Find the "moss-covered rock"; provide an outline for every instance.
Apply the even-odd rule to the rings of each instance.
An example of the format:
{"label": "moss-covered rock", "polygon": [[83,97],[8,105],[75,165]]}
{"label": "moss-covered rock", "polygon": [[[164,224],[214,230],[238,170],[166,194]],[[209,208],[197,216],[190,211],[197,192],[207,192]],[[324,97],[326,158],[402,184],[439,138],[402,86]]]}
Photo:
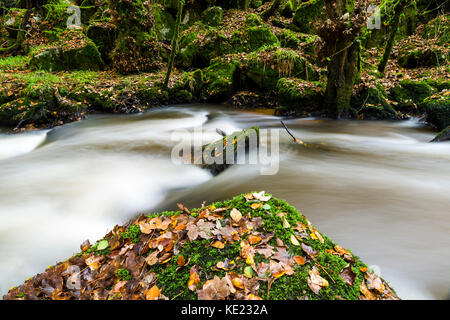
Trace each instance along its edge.
{"label": "moss-covered rock", "polygon": [[405,68],[409,68],[430,67],[445,64],[448,59],[448,52],[441,50],[441,48],[435,48],[426,46],[425,49],[423,47],[417,48],[402,48],[397,58],[398,64]]}
{"label": "moss-covered rock", "polygon": [[305,58],[302,57],[299,52],[289,49],[275,49],[277,50],[272,50],[257,52],[253,52],[247,55],[243,72],[247,80],[261,89],[276,89],[278,80],[284,77],[289,77],[298,78],[310,81],[318,80],[318,74]]}
{"label": "moss-covered rock", "polygon": [[450,141],[450,126],[448,126],[448,127],[442,130],[431,142],[439,142]]}
{"label": "moss-covered rock", "polygon": [[401,81],[398,85],[390,89],[389,96],[390,99],[396,102],[396,109],[405,112],[412,112],[417,109],[417,105],[421,103],[425,99],[437,91],[425,81],[415,81],[407,79]]}
{"label": "moss-covered rock", "polygon": [[317,83],[310,82],[305,80],[290,78],[281,78],[277,84],[278,99],[279,103],[279,108],[290,110],[294,110],[296,114],[308,115],[322,109],[323,105],[323,88]]}
{"label": "moss-covered rock", "polygon": [[202,99],[209,101],[224,101],[231,97],[232,93],[236,89],[237,85],[238,71],[239,62],[234,60],[228,62],[218,61],[213,63],[206,69],[205,74],[205,78],[204,85],[202,89]]}
{"label": "moss-covered rock", "polygon": [[366,120],[383,120],[387,119],[392,120],[400,119],[401,115],[392,107],[388,101],[386,92],[382,86],[379,84],[373,87],[365,87],[358,91],[356,95],[352,96],[351,104],[353,108],[357,111],[357,115],[359,119]]}
{"label": "moss-covered rock", "polygon": [[434,126],[439,130],[443,130],[445,128],[450,125],[450,90],[444,90],[426,99],[421,103],[421,107],[425,110],[427,114],[426,121],[430,124]]}
{"label": "moss-covered rock", "polygon": [[319,38],[318,36],[314,35],[307,34],[294,32],[288,29],[285,29],[276,36],[279,38],[281,47],[286,48],[290,48],[296,50],[300,49],[305,53],[313,56],[316,54],[318,46],[317,45]]}
{"label": "moss-covered rock", "polygon": [[450,42],[450,17],[449,13],[444,15],[439,15],[435,18],[430,21],[425,25],[424,25],[422,30],[419,30],[421,33],[424,39],[436,39],[438,44],[443,45],[448,45]]}
{"label": "moss-covered rock", "polygon": [[254,13],[251,13],[247,15],[245,19],[245,23],[249,26],[259,26],[263,24],[262,20],[259,15],[258,15]]}
{"label": "moss-covered rock", "polygon": [[75,70],[100,70],[103,66],[103,62],[100,54],[95,44],[88,38],[78,31],[67,31],[62,33],[60,38],[58,41],[47,46],[42,46],[35,49],[30,53],[31,57],[30,66],[36,69],[50,71]]}
{"label": "moss-covered rock", "polygon": [[212,59],[228,54],[255,51],[266,46],[275,46],[279,45],[278,39],[267,25],[252,26],[244,25],[230,33],[220,29],[212,27],[207,27],[198,23],[185,32],[180,42],[180,51],[176,63],[182,67],[207,67]]}
{"label": "moss-covered rock", "polygon": [[87,35],[95,44],[97,48],[101,55],[103,61],[109,64],[111,61],[111,54],[114,47],[114,44],[117,37],[117,31],[114,25],[107,23],[92,23],[87,30]]}
{"label": "moss-covered rock", "polygon": [[322,17],[322,9],[324,5],[324,0],[310,0],[305,2],[300,3],[295,12],[293,19],[293,23],[298,27],[300,32],[313,34],[315,32],[315,28],[314,24],[318,19]]}
{"label": "moss-covered rock", "polygon": [[206,9],[202,14],[202,20],[206,25],[213,26],[218,26],[221,22],[223,18],[223,9],[220,7],[216,6]]}
{"label": "moss-covered rock", "polygon": [[[350,251],[338,245],[317,230],[298,210],[282,200],[274,198],[263,191],[239,196],[196,209],[189,209],[181,205],[182,210],[143,215],[123,226],[117,226],[92,246],[88,241],[79,246],[82,251],[65,261],[49,267],[44,272],[25,281],[23,285],[10,289],[3,299],[97,299],[101,300],[154,299],[234,299],[293,300],[302,299],[323,300],[346,299],[350,300],[367,299],[373,300],[400,299],[386,281],[371,271],[366,264]],[[70,277],[79,270],[84,270],[78,279],[81,289],[76,286],[68,286]]]}
{"label": "moss-covered rock", "polygon": [[154,29],[157,35],[158,35],[158,39],[165,41],[169,41],[172,39],[175,25],[175,20],[171,13],[166,10],[161,4],[154,4],[152,7],[152,11],[154,19]]}

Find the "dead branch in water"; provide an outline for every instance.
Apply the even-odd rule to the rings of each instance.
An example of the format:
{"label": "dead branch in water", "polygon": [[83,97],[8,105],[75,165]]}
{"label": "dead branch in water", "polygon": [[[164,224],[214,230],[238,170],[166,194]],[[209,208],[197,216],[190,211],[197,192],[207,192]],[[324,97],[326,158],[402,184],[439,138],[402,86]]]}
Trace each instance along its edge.
{"label": "dead branch in water", "polygon": [[289,135],[293,138],[293,143],[299,144],[301,145],[305,145],[305,143],[301,140],[295,137],[287,127],[283,121],[281,119],[280,121],[281,123],[286,130]]}

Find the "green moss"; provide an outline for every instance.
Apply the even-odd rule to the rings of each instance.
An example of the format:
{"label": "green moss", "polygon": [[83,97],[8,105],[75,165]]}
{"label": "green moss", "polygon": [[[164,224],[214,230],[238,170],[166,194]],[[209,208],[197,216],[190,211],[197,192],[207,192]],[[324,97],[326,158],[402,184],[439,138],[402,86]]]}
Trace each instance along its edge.
{"label": "green moss", "polygon": [[28,62],[29,64],[29,57],[27,56],[10,56],[8,57],[0,58],[0,70],[4,71],[11,70],[25,70],[27,67]]}
{"label": "green moss", "polygon": [[278,49],[261,52],[254,52],[248,55],[246,61],[245,76],[260,89],[276,89],[278,80],[284,77],[291,77],[309,80],[313,81],[318,80],[318,74],[312,67],[298,52],[288,49]]}
{"label": "green moss", "polygon": [[375,87],[366,88],[360,91],[354,96],[352,98],[351,103],[353,108],[357,110],[357,114],[360,119],[369,120],[394,119],[398,119],[400,115],[397,112],[390,104],[387,99],[387,94],[382,85],[377,83]]}
{"label": "green moss", "polygon": [[438,130],[442,130],[450,125],[450,97],[448,89],[443,91],[425,99],[421,104],[421,107],[426,111],[427,115],[426,121],[437,128]]}
{"label": "green moss", "polygon": [[154,28],[158,36],[158,39],[165,41],[170,41],[173,36],[175,21],[174,17],[159,4],[153,4],[152,7],[153,11],[154,23]]}
{"label": "green moss", "polygon": [[262,25],[262,21],[260,17],[257,14],[251,13],[247,15],[245,19],[245,23],[250,26],[258,26]]}
{"label": "green moss", "polygon": [[120,280],[124,281],[128,281],[133,279],[133,277],[130,272],[129,270],[121,268],[116,271],[116,275]]}
{"label": "green moss", "polygon": [[136,243],[140,241],[139,236],[141,235],[141,231],[139,226],[135,225],[130,225],[127,230],[127,231],[121,234],[121,237],[125,239],[129,238],[132,241],[130,242]]}
{"label": "green moss", "polygon": [[228,62],[217,61],[212,63],[205,71],[205,79],[204,86],[202,90],[202,98],[209,101],[224,101],[228,99],[232,94],[237,85],[236,80],[239,63],[238,61],[234,61]]}
{"label": "green moss", "polygon": [[282,78],[277,82],[277,87],[280,106],[289,109],[294,109],[298,110],[301,109],[305,111],[311,111],[318,110],[322,106],[323,90],[318,84],[299,79],[287,78]]}
{"label": "green moss", "polygon": [[322,15],[322,9],[324,5],[324,0],[311,0],[304,2],[300,3],[293,17],[293,23],[298,27],[300,32],[307,33],[311,33],[311,34],[315,32],[315,27],[314,25],[315,21],[319,19]]}
{"label": "green moss", "polygon": [[207,9],[202,13],[202,20],[206,25],[213,26],[218,26],[221,22],[223,18],[223,10],[222,8],[218,6],[214,6]]}

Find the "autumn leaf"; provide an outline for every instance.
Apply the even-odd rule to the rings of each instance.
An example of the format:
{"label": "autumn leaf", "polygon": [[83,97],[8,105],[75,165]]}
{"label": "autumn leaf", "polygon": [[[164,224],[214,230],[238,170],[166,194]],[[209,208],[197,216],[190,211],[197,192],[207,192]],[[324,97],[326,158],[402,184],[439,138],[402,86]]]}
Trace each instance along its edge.
{"label": "autumn leaf", "polygon": [[200,278],[198,274],[195,266],[193,266],[190,270],[190,277],[188,282],[188,286],[189,290],[194,291],[196,290],[197,285],[200,281]]}
{"label": "autumn leaf", "polygon": [[156,249],[155,251],[148,255],[145,259],[146,263],[150,266],[154,265],[154,264],[158,263],[158,259],[157,257],[159,253]]}
{"label": "autumn leaf", "polygon": [[352,271],[351,266],[349,263],[341,272],[340,274],[345,283],[350,286],[353,286],[354,282],[356,278],[357,274]]}
{"label": "autumn leaf", "polygon": [[290,238],[291,243],[296,246],[300,246],[300,244],[295,236],[296,235],[291,235]]}
{"label": "autumn leaf", "polygon": [[248,238],[249,243],[251,244],[255,244],[261,241],[263,239],[259,236],[255,235],[249,235]]}
{"label": "autumn leaf", "polygon": [[205,282],[201,290],[198,291],[198,300],[223,300],[228,297],[231,292],[228,281],[224,276],[221,280],[218,276],[214,276],[213,280],[209,280]]}
{"label": "autumn leaf", "polygon": [[177,262],[178,266],[183,267],[185,264],[185,260],[183,256],[179,256],[177,260]]}
{"label": "autumn leaf", "polygon": [[156,300],[158,299],[160,295],[160,291],[158,287],[155,285],[154,285],[147,291],[146,296],[146,300]]}
{"label": "autumn leaf", "polygon": [[329,285],[328,281],[320,276],[320,274],[317,269],[314,266],[313,268],[309,273],[308,281],[308,285],[312,291],[316,294],[318,294],[322,287],[325,287]]}
{"label": "autumn leaf", "polygon": [[97,256],[99,257],[93,256],[89,257],[85,260],[86,265],[89,266],[89,267],[92,271],[97,270],[100,266],[100,261],[103,260],[103,256]]}
{"label": "autumn leaf", "polygon": [[380,293],[382,293],[385,289],[385,287],[381,279],[374,273],[367,273],[366,276],[368,290],[369,288],[370,290],[374,289]]}
{"label": "autumn leaf", "polygon": [[263,206],[263,204],[261,203],[254,203],[250,205],[251,208],[255,210]]}
{"label": "autumn leaf", "polygon": [[319,251],[317,250],[313,250],[311,246],[309,246],[304,243],[302,243],[301,246],[302,250],[311,258],[315,258],[319,253]]}
{"label": "autumn leaf", "polygon": [[284,216],[282,217],[283,227],[286,228],[290,228],[290,225],[286,218]]}
{"label": "autumn leaf", "polygon": [[367,288],[365,281],[362,281],[361,285],[360,286],[360,290],[363,294],[368,300],[376,300],[376,295]]}
{"label": "autumn leaf", "polygon": [[235,208],[234,207],[231,211],[230,215],[234,222],[239,222],[241,220],[242,216],[241,212],[239,211]]}
{"label": "autumn leaf", "polygon": [[301,256],[294,256],[293,258],[295,263],[298,265],[304,265],[306,263],[305,259]]}
{"label": "autumn leaf", "polygon": [[211,246],[219,249],[223,249],[225,246],[223,242],[219,241],[215,241]]}
{"label": "autumn leaf", "polygon": [[253,193],[253,197],[258,200],[261,201],[265,202],[271,199],[271,196],[265,196],[265,191],[262,191],[258,193]]}

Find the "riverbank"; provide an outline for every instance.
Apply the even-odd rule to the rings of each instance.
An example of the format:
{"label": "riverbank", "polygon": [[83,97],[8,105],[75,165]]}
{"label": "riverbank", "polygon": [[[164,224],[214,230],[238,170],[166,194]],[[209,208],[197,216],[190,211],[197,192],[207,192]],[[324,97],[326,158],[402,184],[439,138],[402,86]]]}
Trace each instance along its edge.
{"label": "riverbank", "polygon": [[13,299],[67,300],[72,299],[144,299],[148,300],[165,299],[354,299],[372,300],[399,299],[386,281],[370,271],[354,254],[336,244],[316,229],[301,213],[284,201],[263,192],[256,192],[238,196],[226,201],[191,209],[179,204],[179,211],[143,215],[123,226],[117,226],[92,246],[88,241],[80,245],[81,252],[64,262],[48,267],[46,271],[29,279],[22,285],[12,289],[2,298]]}
{"label": "riverbank", "polygon": [[[69,30],[64,29],[67,16],[64,10],[55,10],[51,19],[44,22],[42,9],[31,10],[29,30],[22,49],[12,53],[4,53],[0,60],[0,123],[18,131],[24,129],[47,128],[82,119],[84,115],[97,112],[136,113],[161,105],[196,102],[226,103],[237,108],[272,108],[277,115],[310,117],[335,118],[339,114],[326,106],[325,89],[327,81],[326,62],[317,58],[321,42],[313,25],[319,17],[304,14],[309,10],[307,6],[287,7],[268,19],[260,18],[270,3],[252,5],[244,10],[229,5],[206,7],[202,4],[187,5],[175,65],[167,90],[163,86],[172,33],[173,7],[165,2],[152,5],[150,14],[136,3],[136,11],[143,10],[154,17],[151,23],[152,31],[133,34],[135,44],[121,47],[132,35],[120,33],[115,23],[114,9],[106,4],[89,9],[82,8],[83,22],[81,27]],[[363,31],[357,74],[349,111],[345,116],[352,119],[373,120],[403,120],[412,116],[421,117],[431,126],[440,131],[450,125],[450,91],[448,32],[448,14],[420,15],[406,16],[402,19],[414,21],[415,30],[400,30],[394,50],[384,73],[380,74],[376,67],[383,50],[383,37],[388,36],[385,29]],[[23,17],[24,9],[10,7],[4,19],[17,25]],[[8,43],[16,33],[6,23],[0,30],[1,38]],[[98,18],[112,11],[112,18],[99,22]],[[49,7],[65,6],[57,1]]]}

